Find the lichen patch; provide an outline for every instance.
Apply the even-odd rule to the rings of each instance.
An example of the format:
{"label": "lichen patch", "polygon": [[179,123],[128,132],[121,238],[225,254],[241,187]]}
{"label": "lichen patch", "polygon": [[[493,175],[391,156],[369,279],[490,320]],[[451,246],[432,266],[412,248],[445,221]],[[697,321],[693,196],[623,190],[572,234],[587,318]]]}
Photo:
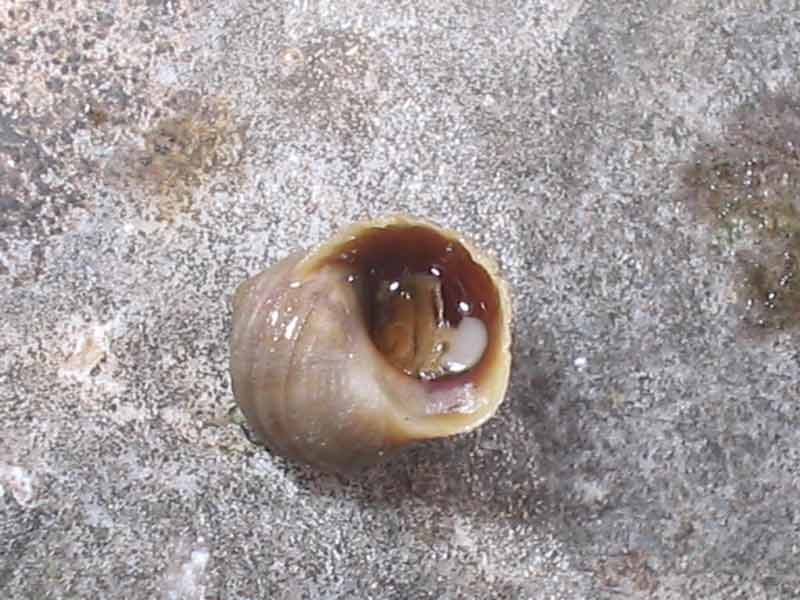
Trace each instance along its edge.
{"label": "lichen patch", "polygon": [[702,220],[714,226],[716,244],[735,256],[737,267],[735,291],[741,319],[749,332],[758,333],[794,329],[800,327],[800,101],[788,95],[765,97],[736,111],[725,127],[722,137],[699,148],[691,164],[682,173],[683,188],[688,204]]}
{"label": "lichen patch", "polygon": [[127,147],[114,158],[109,171],[112,180],[133,186],[145,192],[147,208],[154,209],[157,219],[172,222],[179,214],[192,213],[199,209],[198,201],[209,184],[218,177],[235,175],[236,169],[240,164],[244,145],[244,128],[236,122],[226,102],[219,99],[193,99],[190,103],[168,108],[170,114],[157,118],[139,134],[140,146],[136,148]]}

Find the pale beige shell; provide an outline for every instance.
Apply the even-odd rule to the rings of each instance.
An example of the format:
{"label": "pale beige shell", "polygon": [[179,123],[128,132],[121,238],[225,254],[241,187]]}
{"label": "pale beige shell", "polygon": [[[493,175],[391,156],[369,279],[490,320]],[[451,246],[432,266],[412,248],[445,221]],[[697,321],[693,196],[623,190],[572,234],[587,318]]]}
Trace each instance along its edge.
{"label": "pale beige shell", "polygon": [[[329,240],[307,253],[295,253],[241,284],[235,293],[231,353],[232,390],[252,430],[272,452],[326,469],[339,471],[378,462],[395,450],[413,442],[463,433],[478,427],[494,414],[506,394],[510,371],[511,307],[506,284],[500,279],[495,263],[455,232],[408,216],[392,216],[346,227]],[[490,334],[491,339],[480,367],[449,384],[425,381],[411,377],[388,362],[371,339],[360,292],[352,283],[354,267],[336,262],[344,248],[389,229],[401,236],[421,228],[461,246],[490,279],[497,302]]]}

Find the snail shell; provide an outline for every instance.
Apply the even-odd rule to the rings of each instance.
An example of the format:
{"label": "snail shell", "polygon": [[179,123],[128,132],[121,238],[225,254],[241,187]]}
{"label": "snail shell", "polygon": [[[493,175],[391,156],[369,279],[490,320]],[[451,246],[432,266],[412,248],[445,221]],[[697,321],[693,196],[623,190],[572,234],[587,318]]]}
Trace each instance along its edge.
{"label": "snail shell", "polygon": [[255,435],[274,453],[334,472],[378,462],[396,450],[412,443],[471,431],[493,415],[505,396],[510,372],[511,308],[507,287],[499,277],[495,263],[454,232],[414,218],[394,216],[349,226],[309,253],[295,253],[241,284],[235,293],[231,350],[231,374],[233,393]]}

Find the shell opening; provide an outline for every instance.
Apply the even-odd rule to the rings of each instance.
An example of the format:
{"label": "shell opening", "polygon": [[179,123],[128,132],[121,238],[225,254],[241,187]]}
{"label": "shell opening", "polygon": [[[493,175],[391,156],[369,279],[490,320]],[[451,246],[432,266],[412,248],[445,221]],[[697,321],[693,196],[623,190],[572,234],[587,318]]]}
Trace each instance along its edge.
{"label": "shell opening", "polygon": [[499,323],[499,295],[491,275],[475,260],[464,245],[440,230],[415,224],[378,227],[362,232],[339,247],[332,262],[345,267],[346,280],[359,289],[363,309],[372,341],[388,363],[408,375],[422,380],[433,381],[478,372],[496,340]]}

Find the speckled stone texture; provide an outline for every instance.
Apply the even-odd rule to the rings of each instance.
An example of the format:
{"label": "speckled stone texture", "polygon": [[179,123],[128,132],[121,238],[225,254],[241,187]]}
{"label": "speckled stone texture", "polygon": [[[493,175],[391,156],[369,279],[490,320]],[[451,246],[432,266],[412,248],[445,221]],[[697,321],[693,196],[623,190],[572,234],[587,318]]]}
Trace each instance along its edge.
{"label": "speckled stone texture", "polygon": [[[691,165],[732,171],[724,202],[750,194],[749,156],[772,157],[758,193],[789,198],[779,240],[791,240],[799,200],[785,193],[800,174],[800,129],[782,125],[797,116],[800,8],[790,1],[422,0],[34,1],[0,1],[0,598],[186,599],[787,599],[800,597],[800,365],[790,250],[774,292],[784,308],[780,328],[748,329],[748,280],[740,266],[742,253],[759,247],[758,226],[723,227],[701,207],[709,178],[685,176]],[[427,444],[353,479],[334,478],[275,458],[248,442],[234,407],[227,370],[231,291],[246,276],[356,219],[404,210],[460,230],[496,257],[515,292],[515,360],[509,397],[495,418],[473,434]],[[769,113],[772,151],[763,146],[760,111],[779,97],[787,108]]]}

